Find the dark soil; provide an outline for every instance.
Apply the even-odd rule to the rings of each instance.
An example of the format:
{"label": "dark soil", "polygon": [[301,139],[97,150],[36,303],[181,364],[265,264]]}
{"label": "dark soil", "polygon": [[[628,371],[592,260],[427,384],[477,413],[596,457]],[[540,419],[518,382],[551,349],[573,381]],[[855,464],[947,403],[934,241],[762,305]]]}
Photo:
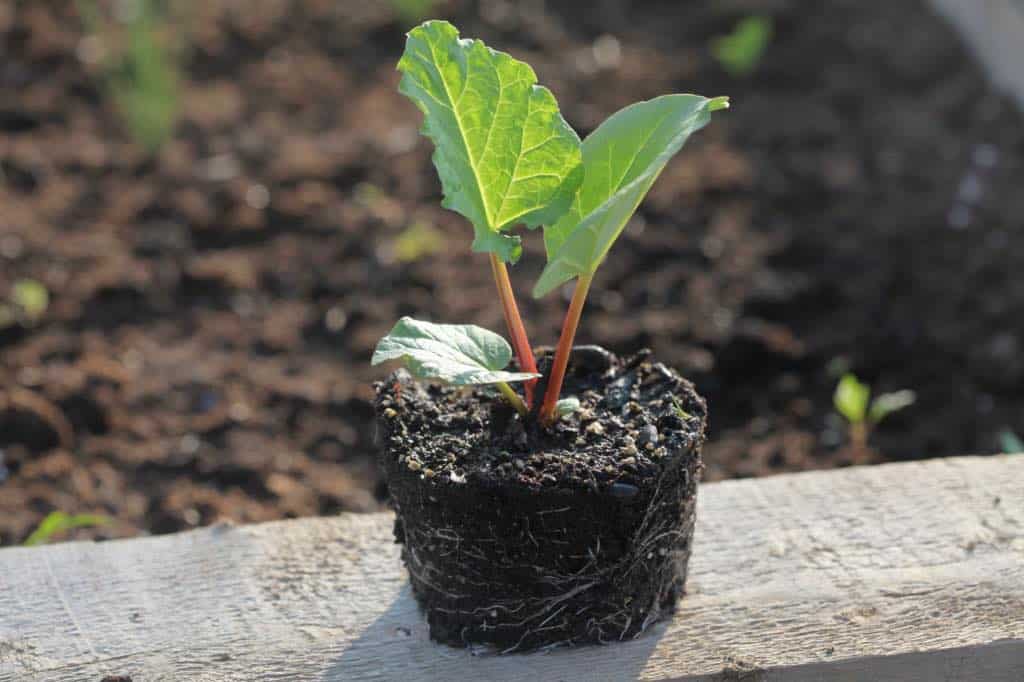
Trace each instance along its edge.
{"label": "dark soil", "polygon": [[418,384],[402,369],[378,386],[377,414],[382,434],[381,460],[397,517],[395,528],[414,591],[426,613],[433,639],[456,645],[491,643],[506,652],[587,642],[600,643],[635,637],[672,609],[683,588],[690,551],[708,408],[689,383],[645,354],[623,361],[594,347],[576,350],[568,368],[565,394],[579,396],[582,408],[545,429],[519,417],[494,391],[482,388],[470,391]]}
{"label": "dark soil", "polygon": [[[384,2],[194,2],[180,121],[173,139],[150,159],[132,142],[108,97],[71,1],[0,2],[0,300],[17,278],[33,278],[49,288],[52,303],[39,321],[0,328],[0,544],[19,542],[50,510],[108,513],[119,522],[82,537],[175,531],[226,517],[241,521],[381,508],[382,490],[374,459],[371,348],[401,315],[504,329],[486,260],[469,254],[471,230],[459,216],[441,209],[429,143],[417,135],[420,114],[395,91],[403,30]],[[443,2],[438,11],[465,31],[530,61],[582,135],[624,104],[672,91],[731,95],[733,107],[693,140],[668,168],[596,278],[577,339],[628,354],[642,347],[695,382],[710,404],[712,431],[704,451],[707,479],[846,465],[852,461],[830,401],[838,367],[847,366],[879,390],[914,388],[919,403],[887,421],[873,436],[874,461],[996,451],[1003,428],[1024,432],[1024,231],[1024,120],[992,90],[949,29],[921,1],[749,0],[726,3],[643,2]],[[751,11],[771,14],[777,34],[754,76],[731,79],[711,57],[708,42]],[[544,262],[539,234],[527,234],[525,256],[512,274],[534,343],[553,343],[567,302],[563,293],[535,302],[526,295]],[[430,225],[451,244],[411,256],[400,238],[412,224]]]}

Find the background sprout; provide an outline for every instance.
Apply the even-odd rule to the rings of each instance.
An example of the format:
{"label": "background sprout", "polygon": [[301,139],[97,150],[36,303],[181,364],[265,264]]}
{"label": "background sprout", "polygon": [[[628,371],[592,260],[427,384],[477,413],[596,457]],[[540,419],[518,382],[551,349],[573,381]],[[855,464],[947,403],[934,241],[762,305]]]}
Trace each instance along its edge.
{"label": "background sprout", "polygon": [[850,443],[857,452],[866,452],[868,448],[868,439],[872,430],[889,415],[908,407],[916,402],[916,394],[910,390],[903,390],[879,395],[872,400],[870,387],[860,382],[854,374],[848,373],[841,377],[834,394],[833,401],[836,411],[845,418],[849,426]]}

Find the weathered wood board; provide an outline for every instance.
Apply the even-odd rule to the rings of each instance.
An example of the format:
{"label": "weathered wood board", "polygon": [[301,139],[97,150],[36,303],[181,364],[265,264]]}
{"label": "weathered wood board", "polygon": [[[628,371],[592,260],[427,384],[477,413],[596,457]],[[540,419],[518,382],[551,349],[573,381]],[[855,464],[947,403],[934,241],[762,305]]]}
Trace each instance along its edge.
{"label": "weathered wood board", "polygon": [[134,682],[252,680],[695,680],[1024,680],[1024,455],[939,460],[709,484],[702,488],[690,590],[674,619],[637,640],[609,646],[503,656],[431,644],[401,568],[388,514],[290,521],[243,527],[224,526],[175,535],[104,543],[71,543],[40,548],[0,550],[0,681],[99,681],[104,675],[131,675]]}

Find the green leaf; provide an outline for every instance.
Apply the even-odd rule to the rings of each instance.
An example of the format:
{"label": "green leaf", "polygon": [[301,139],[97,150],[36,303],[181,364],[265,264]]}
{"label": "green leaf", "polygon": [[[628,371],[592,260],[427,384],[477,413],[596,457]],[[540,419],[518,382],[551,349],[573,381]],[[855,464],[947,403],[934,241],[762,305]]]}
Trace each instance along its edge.
{"label": "green leaf", "polygon": [[47,541],[56,534],[77,528],[108,525],[112,522],[111,518],[102,515],[86,514],[70,515],[60,511],[55,511],[47,515],[41,523],[25,541],[23,546],[33,546],[41,544]]}
{"label": "green leaf", "polygon": [[552,92],[536,84],[537,77],[529,65],[485,46],[480,40],[460,40],[458,30],[446,21],[429,21],[410,31],[398,68],[403,74],[399,89],[425,113],[422,132],[436,144],[433,159],[445,194],[442,205],[467,217],[475,228],[474,251],[497,253],[503,260],[514,262],[521,252],[519,237],[499,233],[521,222],[531,227],[555,222],[568,208],[583,175],[579,137],[561,116]]}
{"label": "green leaf", "polygon": [[726,71],[735,78],[750,75],[757,67],[773,35],[773,24],[770,18],[759,16],[750,16],[741,20],[730,34],[717,38],[712,45],[712,53]]}
{"label": "green leaf", "polygon": [[555,412],[558,417],[561,417],[575,412],[580,409],[581,404],[578,398],[574,397],[568,397],[563,399],[558,400],[555,407]]}
{"label": "green leaf", "polygon": [[836,410],[852,424],[862,423],[866,420],[871,388],[859,381],[855,375],[847,373],[840,379],[834,394],[833,400]]}
{"label": "green leaf", "polygon": [[370,362],[374,365],[391,360],[404,360],[410,372],[420,379],[436,379],[456,385],[487,384],[528,380],[540,376],[534,373],[502,372],[512,358],[512,348],[500,335],[474,325],[434,324],[404,316],[378,344]]}
{"label": "green leaf", "polygon": [[880,395],[872,401],[869,413],[869,419],[876,424],[880,422],[889,415],[912,405],[916,402],[916,395],[914,391],[910,390],[901,390],[894,392]]}
{"label": "green leaf", "polygon": [[675,94],[631,105],[612,115],[583,142],[584,181],[576,192],[571,209],[557,222],[544,228],[544,236],[549,261],[534,289],[534,297],[544,296],[562,283],[578,276],[594,273],[667,163],[681,148],[690,135],[708,124],[712,112],[729,106],[727,98],[708,99],[700,96]]}

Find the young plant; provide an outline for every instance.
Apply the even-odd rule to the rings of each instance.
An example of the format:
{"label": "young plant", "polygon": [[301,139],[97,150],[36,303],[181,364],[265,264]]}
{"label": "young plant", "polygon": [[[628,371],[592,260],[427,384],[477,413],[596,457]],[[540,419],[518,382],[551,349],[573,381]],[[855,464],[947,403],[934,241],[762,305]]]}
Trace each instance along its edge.
{"label": "young plant", "polygon": [[19,279],[12,285],[7,303],[0,302],[0,329],[20,322],[25,325],[31,326],[37,324],[48,308],[50,299],[49,292],[43,284],[37,281],[29,279]]}
{"label": "young plant", "polygon": [[868,440],[873,429],[889,415],[912,405],[916,400],[916,394],[910,390],[903,390],[879,395],[872,400],[870,387],[860,382],[853,373],[846,373],[840,380],[834,393],[833,400],[836,411],[845,418],[849,426],[850,443],[856,452],[868,452]]}
{"label": "young plant", "polygon": [[[609,118],[582,142],[562,117],[552,92],[536,84],[536,76],[530,66],[475,40],[460,39],[455,27],[444,21],[429,21],[411,31],[398,68],[404,74],[399,88],[424,112],[423,133],[435,143],[433,160],[441,180],[445,206],[463,215],[474,225],[473,251],[487,253],[520,371],[496,380],[491,373],[504,369],[509,359],[498,353],[484,362],[480,344],[499,350],[495,335],[473,326],[432,325],[405,318],[379,344],[373,363],[403,357],[414,374],[459,384],[494,383],[524,417],[536,413],[545,425],[573,408],[573,399],[559,400],[570,352],[587,294],[595,272],[666,164],[680,149],[691,134],[708,124],[712,112],[729,106],[725,97],[710,99],[694,95],[668,95],[627,107]],[[540,298],[571,279],[578,279],[540,404],[533,393],[539,373],[516,302],[506,263],[516,263],[522,252],[520,236],[508,232],[521,223],[532,229],[543,224],[548,263],[532,293]],[[479,372],[442,371],[454,352],[461,361],[471,354]],[[509,381],[524,381],[525,401],[508,385]],[[398,351],[409,346],[410,338],[416,339],[416,354]],[[430,333],[429,344],[419,337]]]}
{"label": "young plant", "polygon": [[712,53],[724,69],[733,77],[747,77],[756,70],[773,34],[773,24],[770,18],[759,16],[750,16],[740,20],[731,33],[715,39],[711,45]]}
{"label": "young plant", "polygon": [[103,62],[107,89],[134,139],[150,152],[155,152],[172,134],[177,119],[180,102],[179,91],[180,72],[175,45],[168,44],[168,27],[172,28],[169,15],[172,8],[154,0],[137,0],[122,21],[123,29],[104,17],[96,0],[79,0],[78,7],[88,32],[107,47],[121,42],[117,54],[107,55]]}
{"label": "young plant", "polygon": [[112,521],[109,517],[93,514],[82,514],[70,515],[60,511],[54,511],[47,515],[39,525],[24,542],[23,546],[33,546],[45,543],[57,534],[78,528],[109,525]]}

